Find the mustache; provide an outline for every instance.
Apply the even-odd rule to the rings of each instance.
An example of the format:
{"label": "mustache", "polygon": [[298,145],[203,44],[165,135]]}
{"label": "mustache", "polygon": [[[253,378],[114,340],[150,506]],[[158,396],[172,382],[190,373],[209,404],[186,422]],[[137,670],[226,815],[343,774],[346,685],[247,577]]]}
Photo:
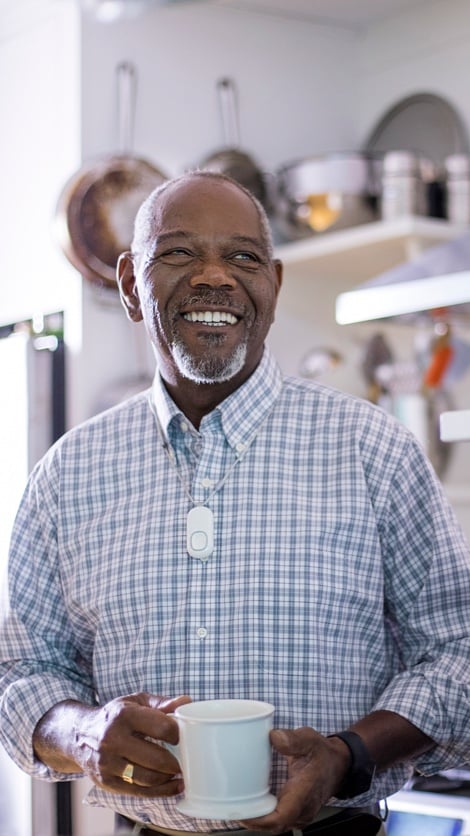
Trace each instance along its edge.
{"label": "mustache", "polygon": [[245,313],[245,308],[235,305],[232,296],[224,291],[219,289],[204,289],[200,291],[201,292],[189,294],[180,300],[178,304],[179,309],[196,305],[202,305],[226,307],[241,315]]}

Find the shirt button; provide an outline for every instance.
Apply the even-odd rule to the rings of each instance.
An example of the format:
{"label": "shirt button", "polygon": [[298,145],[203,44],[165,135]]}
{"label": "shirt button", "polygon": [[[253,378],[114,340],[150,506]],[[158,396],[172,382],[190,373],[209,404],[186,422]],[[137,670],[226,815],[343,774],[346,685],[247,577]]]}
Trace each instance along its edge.
{"label": "shirt button", "polygon": [[182,421],[180,425],[180,428],[183,433],[186,433],[189,429],[189,428],[188,424],[184,421]]}
{"label": "shirt button", "polygon": [[206,628],[202,627],[199,627],[196,632],[199,639],[200,637],[201,639],[206,637],[208,632]]}
{"label": "shirt button", "polygon": [[214,483],[215,482],[211,479],[207,477],[206,477],[201,480],[201,483],[204,488],[209,488],[213,487]]}
{"label": "shirt button", "polygon": [[245,451],[246,447],[246,446],[244,443],[240,442],[236,444],[236,449],[238,453],[241,453]]}

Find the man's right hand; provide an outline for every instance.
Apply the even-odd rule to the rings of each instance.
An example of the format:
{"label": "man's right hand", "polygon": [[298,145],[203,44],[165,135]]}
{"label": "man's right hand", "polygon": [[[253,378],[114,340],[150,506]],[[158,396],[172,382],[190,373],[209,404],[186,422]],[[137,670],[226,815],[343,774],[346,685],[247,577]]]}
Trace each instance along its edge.
{"label": "man's right hand", "polygon": [[[176,720],[170,716],[178,706],[190,702],[190,697],[167,698],[145,693],[138,693],[115,699],[101,707],[96,708],[72,701],[61,702],[48,711],[36,726],[33,741],[36,756],[45,764],[56,771],[67,773],[82,772],[101,788],[114,792],[148,797],[176,795],[184,789],[178,761],[159,741],[176,744],[180,736]],[[132,783],[123,780],[123,772],[128,765],[132,765]]]}

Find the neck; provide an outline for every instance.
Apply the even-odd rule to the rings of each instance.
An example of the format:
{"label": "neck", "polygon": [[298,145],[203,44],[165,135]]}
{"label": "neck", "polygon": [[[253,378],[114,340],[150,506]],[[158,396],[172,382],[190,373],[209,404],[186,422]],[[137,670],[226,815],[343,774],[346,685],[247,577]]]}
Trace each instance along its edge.
{"label": "neck", "polygon": [[160,362],[159,367],[160,375],[167,390],[175,403],[197,430],[203,417],[213,411],[217,406],[245,383],[261,362],[263,350],[252,356],[242,369],[229,380],[217,383],[197,383],[182,375],[173,363]]}
{"label": "neck", "polygon": [[187,381],[184,390],[177,384],[164,379],[164,384],[175,403],[196,429],[198,429],[203,417],[211,412],[241,384],[235,385],[232,380],[221,384],[198,384]]}
{"label": "neck", "polygon": [[197,430],[203,417],[211,412],[223,401],[240,387],[251,375],[259,363],[255,363],[243,369],[230,380],[219,383],[207,383],[199,384],[185,378],[181,378],[166,374],[164,369],[160,370],[164,385],[175,403]]}

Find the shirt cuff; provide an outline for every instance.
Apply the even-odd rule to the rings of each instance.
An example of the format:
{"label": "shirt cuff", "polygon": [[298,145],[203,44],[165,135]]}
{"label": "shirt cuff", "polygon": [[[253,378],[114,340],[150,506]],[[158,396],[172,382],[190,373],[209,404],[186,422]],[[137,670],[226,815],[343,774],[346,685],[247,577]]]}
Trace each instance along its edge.
{"label": "shirt cuff", "polygon": [[[470,728],[468,715],[469,709],[468,703],[462,692],[451,694],[452,688],[447,679],[434,675],[428,679],[424,672],[406,671],[396,676],[385,690],[374,706],[372,711],[384,710],[393,712],[405,718],[436,743],[432,748],[413,760],[414,767],[424,775],[461,766],[468,761],[469,747],[468,732],[465,740],[463,734],[458,734],[454,728]],[[467,722],[461,714],[466,714]]]}
{"label": "shirt cuff", "polygon": [[84,686],[57,677],[52,674],[36,674],[30,677],[17,680],[6,689],[1,702],[1,741],[8,754],[21,769],[33,777],[51,781],[63,781],[81,777],[82,773],[64,773],[56,771],[47,766],[36,757],[33,747],[33,734],[38,722],[54,705],[66,700],[75,700],[91,705],[95,705],[92,692]]}

